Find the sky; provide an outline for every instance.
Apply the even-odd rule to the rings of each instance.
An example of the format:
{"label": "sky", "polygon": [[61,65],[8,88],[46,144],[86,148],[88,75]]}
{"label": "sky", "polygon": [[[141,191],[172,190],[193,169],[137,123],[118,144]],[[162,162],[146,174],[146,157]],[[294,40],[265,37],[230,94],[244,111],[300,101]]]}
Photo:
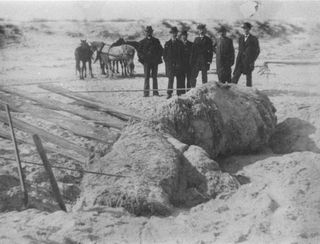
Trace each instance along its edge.
{"label": "sky", "polygon": [[0,18],[14,20],[51,19],[57,20],[66,19],[88,19],[88,20],[124,18],[131,19],[161,19],[165,18],[184,19],[221,19],[230,20],[248,18],[248,13],[243,10],[242,6],[254,2],[258,2],[258,11],[250,18],[261,19],[305,19],[320,20],[320,0],[255,0],[189,0],[131,0],[77,1],[29,1],[6,1],[0,0]]}

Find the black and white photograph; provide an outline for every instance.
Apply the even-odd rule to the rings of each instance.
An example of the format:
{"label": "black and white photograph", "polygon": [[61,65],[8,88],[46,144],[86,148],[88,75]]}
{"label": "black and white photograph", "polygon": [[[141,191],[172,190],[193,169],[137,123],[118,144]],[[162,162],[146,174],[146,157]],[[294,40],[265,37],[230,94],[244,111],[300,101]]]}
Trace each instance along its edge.
{"label": "black and white photograph", "polygon": [[63,0],[0,0],[0,244],[246,244],[320,244],[320,0]]}

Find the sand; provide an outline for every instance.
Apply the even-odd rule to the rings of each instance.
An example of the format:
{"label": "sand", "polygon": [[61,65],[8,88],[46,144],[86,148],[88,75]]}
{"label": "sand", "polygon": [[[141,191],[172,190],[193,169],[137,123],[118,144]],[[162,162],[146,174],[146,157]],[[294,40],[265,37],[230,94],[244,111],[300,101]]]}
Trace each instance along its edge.
{"label": "sand", "polygon": [[[242,176],[243,184],[235,194],[228,198],[221,197],[190,209],[178,210],[173,216],[166,218],[153,217],[149,218],[131,216],[122,209],[87,209],[83,206],[73,206],[78,194],[66,201],[69,213],[59,211],[51,213],[33,209],[18,212],[14,211],[0,213],[0,243],[7,243],[320,243],[319,191],[320,133],[320,70],[318,65],[277,65],[269,64],[272,73],[268,77],[258,75],[259,66],[253,72],[253,86],[268,95],[277,110],[278,124],[291,117],[303,120],[303,124],[313,128],[309,132],[296,136],[309,138],[315,146],[286,154],[274,154],[268,147],[262,152],[252,155],[236,155],[216,160],[225,171]],[[160,97],[142,98],[143,92],[99,92],[93,93],[89,91],[131,90],[143,88],[142,66],[136,61],[135,77],[110,79],[100,74],[99,65],[94,63],[93,69],[95,78],[87,78],[80,81],[75,75],[75,66],[73,52],[82,37],[91,40],[104,40],[109,43],[116,38],[118,32],[129,38],[140,33],[143,22],[87,22],[71,21],[39,22],[14,22],[22,31],[23,35],[16,41],[5,44],[0,51],[0,84],[32,94],[36,97],[54,98],[64,102],[71,101],[58,95],[50,94],[38,88],[34,83],[52,83],[76,91],[88,91],[88,94],[110,105],[123,107],[141,116],[148,117],[155,109],[166,101],[166,91],[160,91]],[[261,53],[257,62],[257,67],[267,60],[320,60],[320,40],[319,27],[311,24],[302,26],[303,31],[296,32],[288,27],[285,36],[265,36],[260,38]],[[56,208],[47,183],[40,175],[29,176],[39,168],[24,165],[26,173],[29,177],[30,191],[39,202],[40,210],[47,206],[51,212]],[[37,120],[24,114],[18,114],[17,117],[36,124],[81,146],[88,147],[94,142],[74,135],[42,120]],[[81,175],[75,173],[56,171],[61,182],[77,187],[81,179]],[[40,163],[35,149],[27,145],[20,145],[21,159]],[[14,162],[0,158],[1,175],[7,174],[17,176],[14,166]],[[154,23],[155,35],[161,38],[162,45],[169,37],[166,26],[160,21]],[[1,156],[13,158],[12,145],[6,140],[0,139]],[[74,167],[76,162],[49,154],[49,158],[54,162]],[[167,78],[163,77],[164,69],[163,63],[159,68],[159,88],[163,89],[167,88]],[[208,76],[210,82],[217,80],[214,62]],[[100,32],[108,28],[110,38],[106,38]],[[245,86],[245,77],[241,77],[239,86]],[[109,145],[98,145],[103,152]],[[26,136],[26,133],[16,132],[20,136]],[[201,86],[201,82],[198,78],[197,86]],[[190,40],[195,36],[191,33]],[[193,28],[195,24],[189,21]]]}

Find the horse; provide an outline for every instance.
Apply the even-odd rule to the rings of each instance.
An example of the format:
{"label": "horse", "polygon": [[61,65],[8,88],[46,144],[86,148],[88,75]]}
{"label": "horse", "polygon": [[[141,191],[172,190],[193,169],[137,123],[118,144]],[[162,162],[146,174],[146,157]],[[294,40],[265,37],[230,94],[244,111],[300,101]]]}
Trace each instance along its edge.
{"label": "horse", "polygon": [[[93,52],[90,47],[86,40],[81,40],[80,46],[76,48],[74,52],[76,64],[76,75],[78,70],[80,78],[80,79],[84,79],[84,72],[86,78],[86,62],[90,63],[89,64],[89,70],[92,78],[94,77],[92,73],[91,60]],[[82,67],[80,69],[80,62],[82,63]]]}
{"label": "horse", "polygon": [[[124,43],[134,48],[136,51],[138,53],[140,49],[140,43],[136,41],[127,41]],[[133,58],[135,57],[132,57],[132,63],[128,65],[132,66],[130,67],[129,68],[131,73],[133,76],[134,70],[134,65]]]}
{"label": "horse", "polygon": [[[94,62],[94,64],[97,60],[100,52],[102,52],[103,47],[104,49],[105,44],[104,42],[94,41],[92,42],[90,42],[90,46],[92,51],[94,52],[96,51],[97,53],[96,58]],[[101,70],[101,73],[104,75],[106,75],[105,71],[105,67],[104,65],[106,64],[102,63],[101,59],[99,59],[100,66]]]}
{"label": "horse", "polygon": [[98,57],[102,62],[102,63],[108,67],[108,70],[109,76],[113,77],[114,73],[114,71],[112,68],[111,64],[116,61],[121,61],[120,63],[122,67],[122,74],[123,76],[127,76],[127,74],[132,75],[133,73],[134,64],[133,63],[133,59],[135,54],[135,50],[132,46],[124,44],[120,46],[116,46],[109,48],[108,52],[100,52]]}
{"label": "horse", "polygon": [[[116,66],[116,72],[119,73],[119,62],[120,62],[120,64],[122,68],[122,74],[123,72],[123,64],[121,62],[123,61],[114,61],[112,63],[112,68],[114,73],[115,69]],[[124,43],[125,45],[125,41],[124,39],[120,37],[116,42],[112,43],[110,47],[108,48],[110,48],[123,45]]]}
{"label": "horse", "polygon": [[133,59],[134,61],[135,50],[132,46],[125,44],[124,44],[120,46],[115,46],[110,48],[108,53],[109,53],[111,60],[119,61],[123,61],[122,62],[120,62],[123,72],[122,70],[122,75],[126,76],[129,74],[131,77],[133,74],[134,64]]}
{"label": "horse", "polygon": [[127,42],[123,43],[131,46],[135,48],[138,53],[140,47],[140,43],[136,41],[125,41]]}

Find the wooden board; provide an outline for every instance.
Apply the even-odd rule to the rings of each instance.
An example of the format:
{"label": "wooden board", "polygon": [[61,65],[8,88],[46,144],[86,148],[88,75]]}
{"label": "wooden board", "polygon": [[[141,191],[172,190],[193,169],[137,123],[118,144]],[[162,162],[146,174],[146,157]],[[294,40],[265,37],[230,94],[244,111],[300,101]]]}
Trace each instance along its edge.
{"label": "wooden board", "polygon": [[62,128],[71,131],[73,134],[105,143],[113,142],[118,138],[118,134],[109,130],[109,132],[106,131],[106,129],[98,128],[92,126],[87,123],[80,120],[73,120],[64,115],[51,110],[42,108],[25,102],[21,103],[7,97],[4,96],[0,97],[0,102],[6,103],[9,105],[11,110],[19,112],[28,113],[33,116],[53,123]]}
{"label": "wooden board", "polygon": [[[86,164],[87,160],[87,159],[71,151],[50,146],[51,145],[46,144],[45,147],[46,150],[50,152],[56,153],[65,157],[71,159],[75,160],[84,164]],[[27,138],[21,139],[23,138],[17,138],[17,142],[20,144],[27,144],[33,146],[35,146],[33,141],[31,139]],[[11,135],[6,131],[1,128],[0,129],[0,137],[10,140],[11,140]]]}
{"label": "wooden board", "polygon": [[142,120],[141,116],[134,115],[128,112],[118,108],[114,109],[109,107],[101,102],[91,97],[86,96],[82,94],[74,93],[71,91],[61,87],[48,84],[42,84],[44,85],[39,85],[38,87],[55,93],[69,98],[73,99],[79,103],[80,105],[98,110],[98,111],[102,111],[127,121],[128,119]]}
{"label": "wooden board", "polygon": [[68,104],[63,103],[59,101],[52,99],[48,99],[36,98],[32,95],[10,88],[0,86],[0,91],[6,93],[14,95],[33,101],[37,103],[43,107],[54,110],[67,112],[74,115],[81,117],[87,120],[90,120],[96,124],[102,125],[108,127],[119,129],[121,129],[126,126],[126,123],[118,119],[114,118],[110,118],[110,116],[99,114],[95,112],[88,110],[84,110],[76,106]]}
{"label": "wooden board", "polygon": [[[61,137],[51,134],[46,131],[21,120],[14,118],[13,119],[13,127],[31,134],[37,134],[44,140],[50,142],[68,150],[72,150],[85,157],[88,157],[89,153],[87,149],[81,147],[69,141],[68,141]],[[0,121],[4,123],[8,124],[8,121],[7,116],[5,112],[0,112]]]}

